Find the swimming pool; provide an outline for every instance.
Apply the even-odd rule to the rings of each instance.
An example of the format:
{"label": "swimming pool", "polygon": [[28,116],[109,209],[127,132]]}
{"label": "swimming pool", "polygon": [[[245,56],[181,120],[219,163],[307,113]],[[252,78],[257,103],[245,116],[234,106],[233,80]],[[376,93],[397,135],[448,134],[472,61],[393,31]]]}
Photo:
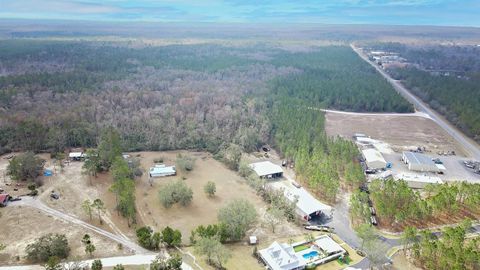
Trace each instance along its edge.
{"label": "swimming pool", "polygon": [[316,251],[314,250],[308,253],[306,253],[302,255],[304,259],[310,259],[310,258],[318,256],[319,253]]}

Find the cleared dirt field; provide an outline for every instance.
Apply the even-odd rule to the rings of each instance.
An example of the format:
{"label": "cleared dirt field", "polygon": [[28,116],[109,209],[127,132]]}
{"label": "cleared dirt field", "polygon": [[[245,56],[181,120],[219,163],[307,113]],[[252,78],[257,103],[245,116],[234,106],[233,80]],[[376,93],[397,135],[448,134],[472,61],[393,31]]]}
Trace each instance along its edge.
{"label": "cleared dirt field", "polygon": [[440,151],[455,151],[457,155],[464,155],[463,151],[450,135],[449,135],[434,122],[428,118],[416,116],[380,115],[348,114],[326,112],[326,131],[329,136],[341,136],[350,140],[355,133],[363,133],[374,139],[384,141],[390,144],[394,151],[399,152],[422,146],[426,147],[427,152],[436,153]]}
{"label": "cleared dirt field", "polygon": [[[254,204],[259,215],[259,222],[251,232],[263,239],[272,237],[270,230],[262,224],[261,220],[267,206],[245,182],[245,180],[216,160],[209,153],[201,152],[173,151],[169,152],[151,152],[131,153],[132,156],[140,155],[142,167],[147,171],[153,165],[156,158],[163,158],[165,165],[174,165],[178,152],[196,158],[194,170],[186,173],[180,172],[175,176],[154,178],[151,186],[146,173],[137,184],[137,208],[144,223],[158,230],[162,229],[166,226],[178,229],[182,232],[184,244],[189,244],[189,237],[192,229],[200,225],[206,225],[216,223],[218,210],[232,200],[236,198],[243,198]],[[177,180],[183,180],[193,191],[193,199],[191,204],[186,207],[175,205],[167,210],[160,203],[158,195],[159,190],[166,184]],[[216,183],[216,194],[214,198],[207,197],[202,187],[210,180]],[[298,234],[299,229],[294,224],[285,224],[279,226],[278,233],[293,234]]]}
{"label": "cleared dirt field", "polygon": [[[16,206],[10,206],[0,209],[1,216],[0,221],[2,225],[0,242],[6,244],[6,249],[0,253],[0,265],[5,265],[13,263],[17,264],[23,262],[25,253],[24,252],[26,246],[31,243],[37,238],[48,233],[58,233],[66,235],[71,249],[71,258],[78,257],[87,259],[81,240],[84,234],[88,233],[91,237],[96,249],[94,253],[94,257],[105,257],[126,254],[130,254],[125,250],[119,250],[115,242],[91,232],[79,226],[65,222],[43,213],[33,208]],[[16,260],[19,255],[20,261]]]}

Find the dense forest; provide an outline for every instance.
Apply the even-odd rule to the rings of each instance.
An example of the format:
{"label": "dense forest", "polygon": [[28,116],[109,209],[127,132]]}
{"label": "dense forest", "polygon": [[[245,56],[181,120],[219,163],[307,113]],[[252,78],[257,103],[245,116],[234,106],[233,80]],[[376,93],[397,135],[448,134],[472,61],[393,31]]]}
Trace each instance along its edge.
{"label": "dense forest", "polygon": [[416,68],[398,68],[389,71],[395,78],[402,80],[403,84],[424,101],[428,103],[431,107],[446,117],[450,122],[454,124],[471,137],[480,143],[480,72],[476,77],[472,77],[467,80],[453,76],[434,75],[429,72],[423,71]]}
{"label": "dense forest", "polygon": [[292,51],[260,45],[226,47],[214,44],[154,46],[116,46],[93,42],[80,42],[25,40],[0,40],[0,153],[16,150],[47,151],[57,152],[69,147],[95,147],[104,128],[112,127],[119,132],[124,151],[145,150],[200,149],[216,153],[234,143],[249,153],[263,143],[271,143],[285,155],[296,162],[300,178],[321,196],[328,200],[334,200],[343,179],[346,184],[358,183],[364,177],[356,161],[357,151],[353,144],[338,138],[328,138],[324,131],[324,116],[320,108],[330,108],[353,111],[398,112],[412,111],[412,107],[371,67],[360,59],[348,46],[315,47]]}
{"label": "dense forest", "polygon": [[25,40],[0,41],[0,153],[12,150],[58,151],[66,147],[96,146],[101,129],[111,125],[120,132],[125,150],[162,150],[184,148],[206,149],[213,152],[217,151],[222,144],[233,142],[251,151],[260,143],[268,141],[271,134],[271,124],[266,113],[268,106],[259,96],[268,96],[271,91],[278,92],[282,84],[291,91],[284,94],[291,95],[292,89],[303,89],[298,99],[310,101],[301,106],[328,106],[339,109],[370,111],[409,111],[408,104],[393,91],[390,86],[351,52],[348,47],[326,47],[304,52],[294,52],[257,45],[246,47],[226,47],[218,45],[184,45],[131,47],[106,45],[98,42],[80,42]]}
{"label": "dense forest", "polygon": [[393,66],[387,70],[393,77],[402,81],[406,87],[437,111],[443,115],[452,123],[478,142],[480,141],[480,46],[462,46],[430,45],[416,46],[397,43],[380,43],[367,46],[371,49],[397,53],[409,63],[405,69]]}

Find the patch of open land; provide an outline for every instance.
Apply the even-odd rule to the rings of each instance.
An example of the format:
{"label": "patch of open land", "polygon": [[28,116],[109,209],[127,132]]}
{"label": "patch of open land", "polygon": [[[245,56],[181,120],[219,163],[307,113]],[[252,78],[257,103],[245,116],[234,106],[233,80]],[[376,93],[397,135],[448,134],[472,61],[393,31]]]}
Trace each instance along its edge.
{"label": "patch of open land", "polygon": [[432,120],[428,118],[419,116],[384,115],[348,114],[326,112],[326,125],[325,129],[328,135],[333,136],[340,136],[349,139],[356,133],[363,133],[373,138],[389,143],[394,151],[399,152],[422,146],[426,147],[426,151],[431,153],[454,151],[458,155],[465,155],[462,149],[453,138]]}
{"label": "patch of open land", "polygon": [[37,238],[48,233],[54,233],[65,234],[68,240],[71,249],[70,256],[71,259],[75,258],[88,259],[89,257],[85,255],[84,247],[81,241],[84,234],[88,233],[91,237],[96,249],[93,255],[96,257],[105,257],[131,254],[126,250],[121,250],[117,248],[117,243],[104,237],[87,230],[80,226],[55,218],[40,211],[29,207],[15,206],[8,206],[0,210],[2,215],[0,219],[2,224],[1,241],[6,245],[6,249],[0,253],[0,264],[3,265],[23,263],[25,254],[24,250],[28,244],[32,243]]}
{"label": "patch of open land", "polygon": [[[259,222],[251,232],[263,239],[273,237],[268,228],[262,225],[261,219],[267,208],[265,203],[246,182],[243,178],[212,157],[210,153],[202,152],[170,151],[168,152],[149,152],[131,153],[132,156],[139,156],[142,166],[147,172],[137,182],[136,194],[137,198],[137,208],[140,216],[145,224],[150,226],[156,230],[160,230],[167,226],[181,230],[184,244],[189,244],[189,238],[191,231],[200,225],[205,225],[217,223],[217,211],[230,201],[236,198],[246,199],[254,205],[259,215]],[[178,180],[184,181],[193,191],[193,199],[190,205],[185,207],[177,204],[168,209],[163,207],[159,201],[158,192],[166,184]],[[148,170],[154,163],[155,159],[162,158],[166,165],[174,165],[178,153],[195,157],[195,165],[193,170],[189,172],[178,171],[176,176],[153,178],[153,182],[149,181]],[[278,235],[297,235],[301,229],[292,224],[286,223],[279,226]],[[216,183],[216,195],[210,199],[204,192],[204,186],[209,180]]]}

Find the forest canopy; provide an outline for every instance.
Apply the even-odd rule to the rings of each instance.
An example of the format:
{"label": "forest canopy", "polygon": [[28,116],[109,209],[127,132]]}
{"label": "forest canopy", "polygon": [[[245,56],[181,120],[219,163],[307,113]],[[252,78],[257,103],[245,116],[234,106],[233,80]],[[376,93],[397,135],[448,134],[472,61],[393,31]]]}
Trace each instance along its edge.
{"label": "forest canopy", "polygon": [[272,129],[272,104],[280,102],[293,110],[303,110],[309,106],[356,111],[412,111],[411,106],[398,95],[386,81],[346,46],[315,47],[308,50],[292,51],[262,45],[234,46],[230,47],[212,44],[155,46],[133,46],[105,44],[93,41],[63,41],[14,39],[0,41],[0,153],[15,150],[48,151],[60,151],[66,147],[95,147],[103,128],[114,127],[120,134],[124,151],[143,150],[200,149],[216,152],[232,142],[249,151],[274,137],[277,129]]}

